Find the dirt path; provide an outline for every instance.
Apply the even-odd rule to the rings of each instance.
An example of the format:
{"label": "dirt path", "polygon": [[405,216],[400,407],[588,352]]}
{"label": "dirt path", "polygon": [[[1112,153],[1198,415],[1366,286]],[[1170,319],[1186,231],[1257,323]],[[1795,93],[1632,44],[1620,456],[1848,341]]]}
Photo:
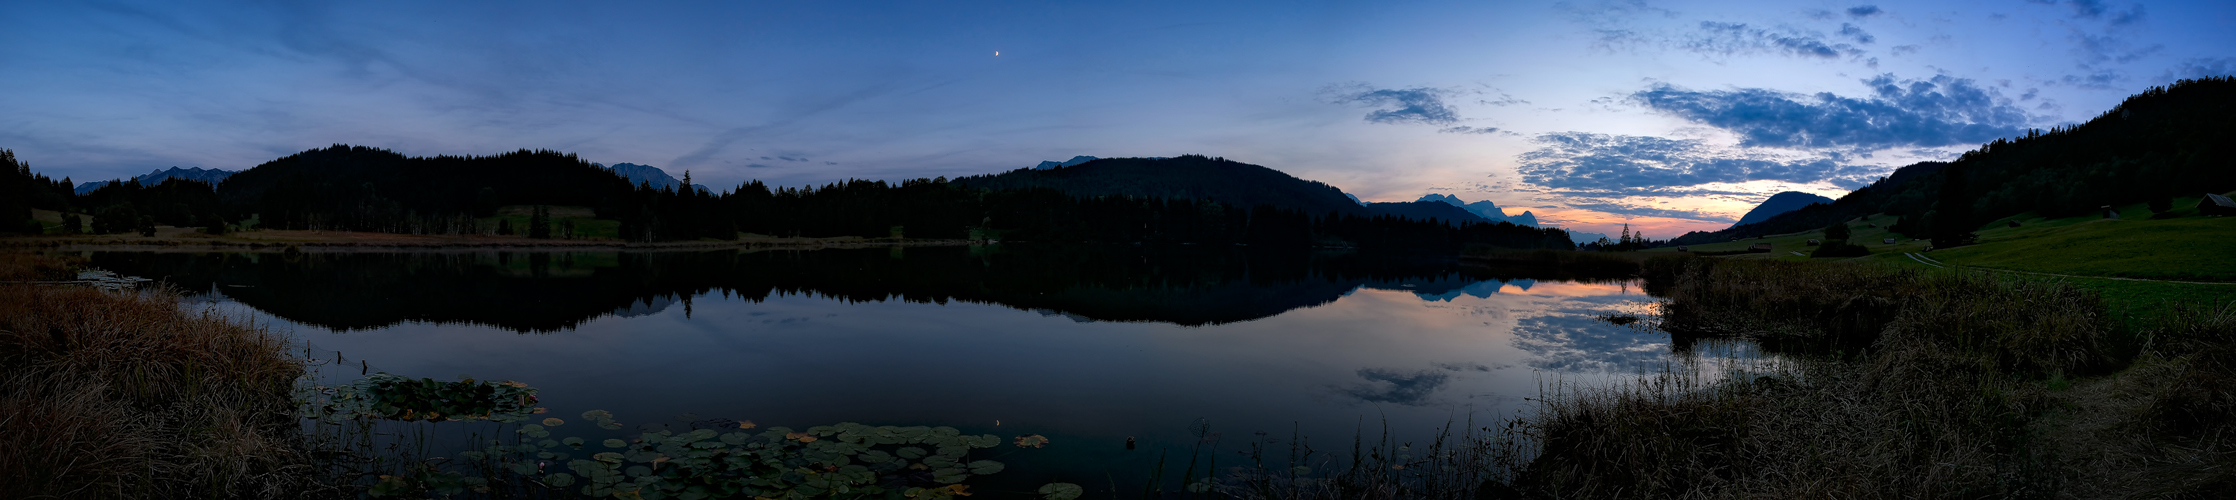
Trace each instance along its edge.
{"label": "dirt path", "polygon": [[[1955,266],[1967,269],[1972,269],[1999,272],[2042,276],[2130,281],[2183,284],[2205,285],[2236,286],[2236,282],[2203,282],[2116,277],[2072,275],[2023,271],[1969,266]],[[1945,268],[1953,266],[1918,253],[1903,254],[1918,263],[1936,268]]]}

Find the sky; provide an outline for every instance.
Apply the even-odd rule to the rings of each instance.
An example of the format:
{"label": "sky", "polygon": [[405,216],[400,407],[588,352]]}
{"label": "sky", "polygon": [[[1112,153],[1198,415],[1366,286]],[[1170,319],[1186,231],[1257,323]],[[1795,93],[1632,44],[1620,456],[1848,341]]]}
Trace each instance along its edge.
{"label": "sky", "polygon": [[382,147],[410,155],[486,155],[527,148],[573,152],[593,162],[648,164],[720,189],[754,179],[792,187],[858,178],[893,180],[994,173],[1082,155],[1102,157],[1207,155],[1256,164],[1334,185],[1370,201],[1410,201],[1432,192],[1485,201],[1571,229],[1613,234],[1623,223],[1656,238],[1725,227],[1770,194],[1791,190],[1836,197],[1906,164],[1949,158],[1993,139],[2090,119],[2135,93],[2184,78],[2236,74],[2236,3],[2222,1],[2016,0],[1981,2],[1630,2],[647,2],[148,2],[0,2],[0,145],[49,176],[102,181],[174,166],[241,170],[300,151],[340,143]]}

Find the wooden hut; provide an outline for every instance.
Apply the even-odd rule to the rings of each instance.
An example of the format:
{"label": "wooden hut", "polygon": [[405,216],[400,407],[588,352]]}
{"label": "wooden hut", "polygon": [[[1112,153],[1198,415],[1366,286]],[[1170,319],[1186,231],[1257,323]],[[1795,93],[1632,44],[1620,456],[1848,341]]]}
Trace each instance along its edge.
{"label": "wooden hut", "polygon": [[1767,253],[1772,251],[1772,244],[1766,243],[1758,243],[1749,247],[1749,252]]}
{"label": "wooden hut", "polygon": [[2219,216],[2236,215],[2236,201],[2232,201],[2229,197],[2217,194],[2207,193],[2200,200],[2196,208],[2200,215],[2215,215]]}
{"label": "wooden hut", "polygon": [[1812,246],[1816,246],[1821,245],[1821,241],[1817,239],[1810,239],[1806,241],[1806,245]]}
{"label": "wooden hut", "polygon": [[2110,206],[2106,205],[2099,208],[2104,217],[2102,218],[2116,220],[2120,219],[2119,213]]}
{"label": "wooden hut", "polygon": [[1677,247],[1677,251],[1682,252],[1689,252],[1689,246],[1682,246],[1682,245]]}
{"label": "wooden hut", "polygon": [[1884,238],[1882,241],[1883,244],[1895,244],[1897,239],[1892,238]]}
{"label": "wooden hut", "polygon": [[2016,228],[2021,227],[2021,223],[2015,220],[2007,221],[2007,226],[2012,228]]}

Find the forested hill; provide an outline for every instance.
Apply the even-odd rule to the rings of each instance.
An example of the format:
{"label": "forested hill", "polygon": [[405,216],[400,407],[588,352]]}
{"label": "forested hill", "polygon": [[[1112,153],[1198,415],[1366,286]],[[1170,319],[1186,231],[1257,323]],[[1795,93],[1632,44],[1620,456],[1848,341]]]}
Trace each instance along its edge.
{"label": "forested hill", "polygon": [[1041,169],[1020,169],[998,174],[966,177],[950,181],[964,187],[998,190],[1045,188],[1084,198],[1115,197],[1209,200],[1236,207],[1270,206],[1313,214],[1369,215],[1369,210],[1354,202],[1339,189],[1324,183],[1301,179],[1267,167],[1196,155],[1184,155],[1166,159],[1124,158],[1098,159],[1063,168]]}
{"label": "forested hill", "polygon": [[1892,175],[1826,205],[1817,205],[1716,232],[1692,232],[1675,239],[1672,243],[1693,244],[1810,230],[1873,213],[1885,213],[1902,217],[1894,229],[1912,237],[1960,235],[2000,218],[2032,211],[2053,217],[2075,216],[2105,205],[2168,201],[2173,197],[2236,189],[2236,78],[2216,77],[2179,82],[2140,93],[2088,122],[1991,142],[1948,163],[1926,162],[1897,169]]}
{"label": "forested hill", "polygon": [[[567,153],[522,150],[492,156],[470,157],[451,156],[411,157],[383,149],[360,146],[336,145],[279,158],[231,176],[217,188],[218,199],[240,210],[260,213],[265,224],[281,227],[343,227],[378,230],[405,223],[403,219],[441,214],[486,216],[498,206],[516,204],[571,205],[610,209],[633,190],[628,181],[603,168]],[[332,220],[310,220],[316,216]]]}
{"label": "forested hill", "polygon": [[[94,214],[93,232],[155,232],[155,224],[200,226],[212,232],[253,217],[258,228],[434,234],[524,235],[530,238],[618,237],[632,241],[737,240],[741,233],[779,236],[956,239],[1021,242],[1237,245],[1296,248],[1324,246],[1454,252],[1472,244],[1524,249],[1573,247],[1566,232],[1505,224],[1368,215],[1331,186],[1298,180],[1267,169],[1199,157],[1191,159],[1232,175],[1200,176],[1166,185],[1206,188],[1173,190],[1171,195],[1082,196],[1038,185],[972,186],[937,178],[893,182],[858,180],[807,187],[770,187],[756,180],[723,192],[633,184],[614,172],[565,153],[525,150],[483,157],[411,157],[378,148],[338,145],[291,155],[234,175],[214,189],[207,183],[175,179],[152,187],[129,181],[76,196],[66,183],[38,177],[9,157],[0,188],[30,202],[1,207],[18,219],[0,232],[51,231],[26,220],[30,208]],[[588,207],[597,219],[619,222],[598,236],[577,233],[573,220],[555,222],[547,216],[549,206]],[[1282,207],[1266,200],[1293,200],[1314,194],[1338,201],[1335,209]],[[533,205],[528,222],[493,216],[505,205]],[[1277,179],[1264,189],[1226,189],[1250,179]],[[1136,185],[1157,184],[1156,179],[1136,178]]]}

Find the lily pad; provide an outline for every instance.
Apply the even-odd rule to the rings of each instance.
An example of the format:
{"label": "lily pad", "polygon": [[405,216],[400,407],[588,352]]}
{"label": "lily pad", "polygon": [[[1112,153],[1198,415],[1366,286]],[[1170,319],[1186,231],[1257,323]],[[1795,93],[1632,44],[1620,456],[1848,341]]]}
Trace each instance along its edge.
{"label": "lily pad", "polygon": [[1047,437],[1036,434],[1029,434],[1020,436],[1015,439],[1016,446],[1027,448],[1041,448],[1051,441]]}
{"label": "lily pad", "polygon": [[1037,491],[1045,500],[1074,500],[1082,496],[1084,491],[1081,486],[1070,483],[1050,483],[1040,487]]}
{"label": "lily pad", "polygon": [[988,460],[973,461],[969,465],[969,470],[972,474],[983,475],[988,475],[998,473],[1005,469],[1005,465],[999,462]]}

